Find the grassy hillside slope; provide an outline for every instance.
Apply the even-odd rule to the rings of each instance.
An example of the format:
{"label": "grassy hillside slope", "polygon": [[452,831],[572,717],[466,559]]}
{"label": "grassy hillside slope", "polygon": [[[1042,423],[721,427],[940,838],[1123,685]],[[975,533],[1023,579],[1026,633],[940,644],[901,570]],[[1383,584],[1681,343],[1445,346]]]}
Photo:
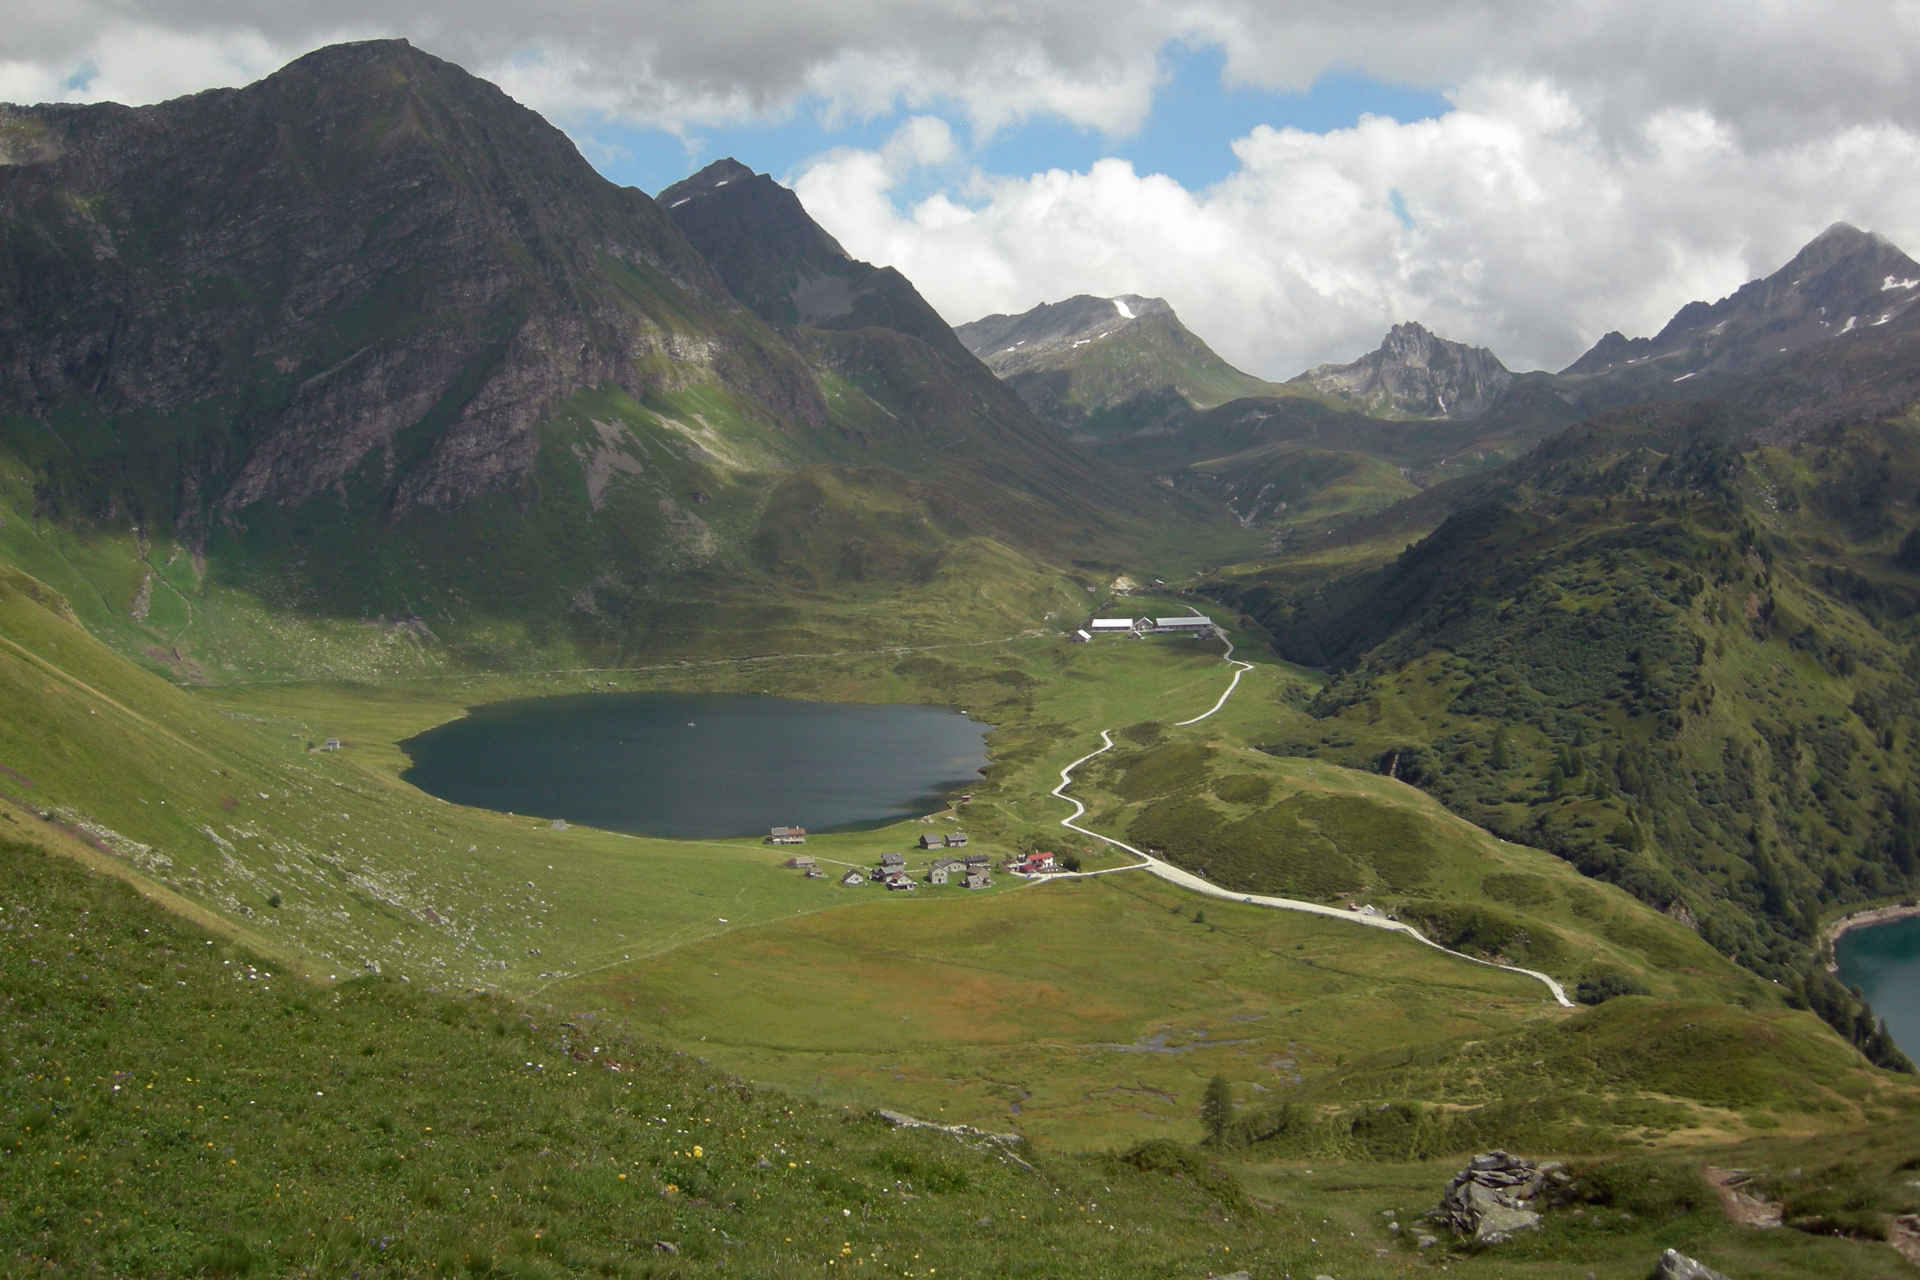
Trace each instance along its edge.
{"label": "grassy hillside slope", "polygon": [[[1513,501],[1470,507],[1383,569],[1335,581],[1316,592],[1241,590],[1235,597],[1267,622],[1283,652],[1336,665],[1337,674],[1311,702],[1274,719],[1268,745],[1283,755],[1312,755],[1394,774],[1509,838],[1539,845],[1698,926],[1713,945],[1847,1021],[1846,996],[1809,963],[1822,918],[1855,903],[1911,894],[1920,870],[1920,805],[1914,793],[1913,654],[1920,578],[1900,547],[1919,519],[1920,426],[1910,419],[1833,431],[1789,449],[1728,446],[1712,421],[1675,432],[1633,421],[1578,431],[1531,457]],[[1879,1044],[1871,1026],[1855,1039]]]}

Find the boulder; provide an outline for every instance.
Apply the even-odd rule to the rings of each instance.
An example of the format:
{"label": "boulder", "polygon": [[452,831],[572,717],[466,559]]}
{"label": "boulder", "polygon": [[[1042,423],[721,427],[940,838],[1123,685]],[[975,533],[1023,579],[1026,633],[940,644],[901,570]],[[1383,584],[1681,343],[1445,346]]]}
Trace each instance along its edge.
{"label": "boulder", "polygon": [[1649,1280],[1729,1280],[1726,1276],[1707,1267],[1698,1261],[1669,1248],[1664,1251],[1650,1275]]}
{"label": "boulder", "polygon": [[1498,1150],[1474,1156],[1449,1184],[1438,1205],[1427,1217],[1478,1245],[1499,1244],[1521,1231],[1539,1228],[1542,1209],[1570,1182],[1564,1168],[1556,1163],[1536,1164]]}

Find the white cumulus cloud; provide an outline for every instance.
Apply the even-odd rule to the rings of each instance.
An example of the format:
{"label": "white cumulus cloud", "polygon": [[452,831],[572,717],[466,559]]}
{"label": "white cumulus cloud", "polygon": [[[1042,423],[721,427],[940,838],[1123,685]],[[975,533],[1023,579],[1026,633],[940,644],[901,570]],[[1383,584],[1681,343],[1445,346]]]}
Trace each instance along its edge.
{"label": "white cumulus cloud", "polygon": [[1488,78],[1463,87],[1440,119],[1407,123],[1374,116],[1326,135],[1260,126],[1234,144],[1238,168],[1218,184],[1196,191],[1118,160],[1028,175],[975,174],[952,190],[903,204],[895,199],[915,167],[901,146],[830,153],[805,166],[793,181],[804,204],[852,254],[900,268],[955,323],[1081,293],[1163,295],[1201,336],[1242,367],[1273,378],[1370,350],[1390,323],[1413,318],[1454,339],[1488,345],[1513,367],[1562,367],[1609,328],[1648,334],[1692,298],[1715,299],[1778,265],[1833,220],[1843,219],[1920,246],[1920,207],[1914,200],[1920,133],[1893,123],[1847,125],[1822,136],[1758,143],[1700,107],[1663,107],[1624,136],[1582,106],[1571,92],[1541,79]]}

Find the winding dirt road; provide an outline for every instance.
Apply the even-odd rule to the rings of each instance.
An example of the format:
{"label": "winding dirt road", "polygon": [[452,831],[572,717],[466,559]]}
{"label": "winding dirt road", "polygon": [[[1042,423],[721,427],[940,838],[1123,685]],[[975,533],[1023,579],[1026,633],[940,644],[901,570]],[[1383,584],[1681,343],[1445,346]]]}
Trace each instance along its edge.
{"label": "winding dirt road", "polygon": [[[1543,983],[1561,1007],[1575,1007],[1560,983],[1546,973],[1486,960],[1441,946],[1407,924],[1380,915],[1331,907],[1316,903],[1277,896],[1239,893],[1223,888],[1118,839],[1083,826],[1077,821],[1086,813],[1085,805],[1065,792],[1071,784],[1075,769],[1113,748],[1110,729],[1100,730],[1101,746],[1061,769],[1061,782],[1050,793],[1074,807],[1074,813],[1060,821],[1062,826],[1138,857],[1139,863],[1089,872],[1053,874],[1046,879],[1082,877],[1143,869],[1162,879],[1205,896],[1321,916],[1402,934],[1434,949],[1475,964],[1521,974]],[[1232,658],[1233,645],[1229,637],[1225,660],[1237,668],[1224,694],[1209,710],[1189,720],[1178,722],[1178,727],[1199,723],[1223,708],[1252,664]]]}

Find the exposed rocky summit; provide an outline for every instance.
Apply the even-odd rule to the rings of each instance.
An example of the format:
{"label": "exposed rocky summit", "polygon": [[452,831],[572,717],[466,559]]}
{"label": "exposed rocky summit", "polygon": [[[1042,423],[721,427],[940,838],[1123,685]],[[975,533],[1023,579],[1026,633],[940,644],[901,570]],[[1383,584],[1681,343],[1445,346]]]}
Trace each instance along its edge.
{"label": "exposed rocky summit", "polygon": [[1564,372],[1569,375],[1596,376],[1640,370],[1674,384],[1706,374],[1747,371],[1807,348],[1850,338],[1861,339],[1876,330],[1920,327],[1920,265],[1883,237],[1837,222],[1801,249],[1789,262],[1767,277],[1751,281],[1718,303],[1688,302],[1655,337],[1630,339],[1611,331]]}
{"label": "exposed rocky summit", "polygon": [[1540,1209],[1550,1204],[1571,1182],[1562,1165],[1552,1162],[1537,1165],[1497,1149],[1474,1157],[1450,1182],[1439,1203],[1428,1218],[1481,1246],[1503,1242],[1518,1232],[1538,1228],[1541,1218]]}
{"label": "exposed rocky summit", "polygon": [[1468,419],[1484,414],[1513,381],[1513,376],[1490,350],[1441,339],[1416,322],[1394,325],[1376,350],[1347,365],[1324,364],[1295,377],[1288,385],[1301,385],[1347,401],[1374,415]]}

